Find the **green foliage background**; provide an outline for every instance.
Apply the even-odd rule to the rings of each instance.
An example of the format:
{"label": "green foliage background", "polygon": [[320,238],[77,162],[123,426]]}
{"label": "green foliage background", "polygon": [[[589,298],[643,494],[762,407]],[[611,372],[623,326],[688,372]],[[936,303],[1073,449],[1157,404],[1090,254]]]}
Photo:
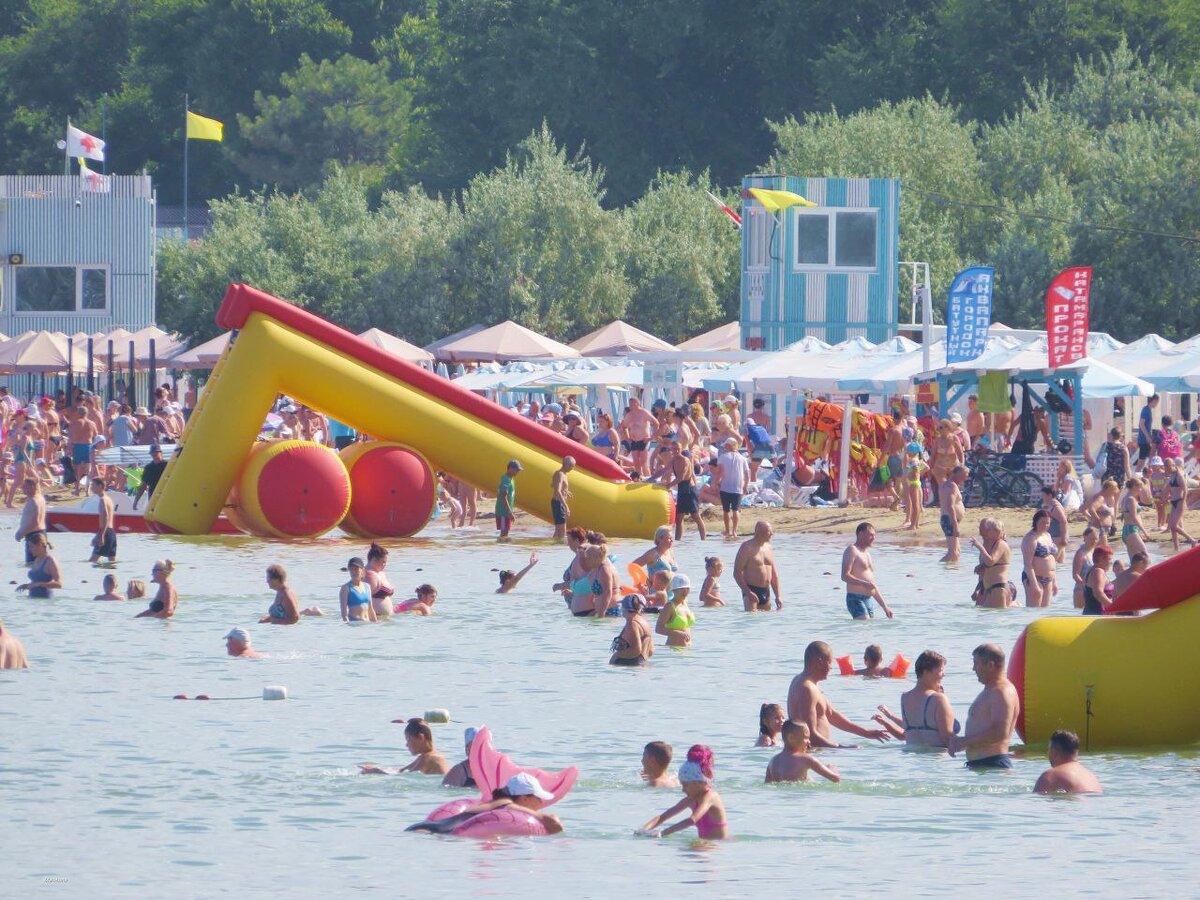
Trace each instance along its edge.
{"label": "green foliage background", "polygon": [[738,237],[703,191],[734,199],[741,176],[755,171],[902,178],[901,256],[931,262],[939,293],[960,266],[983,261],[997,266],[997,316],[1013,326],[1038,325],[1045,283],[1065,264],[1096,266],[1094,326],[1125,338],[1153,330],[1175,338],[1200,330],[1197,318],[1200,167],[1200,7],[1190,0],[655,0],[0,0],[0,172],[55,173],[63,161],[53,149],[67,119],[109,140],[109,172],[150,171],[165,205],[180,202],[184,93],[196,111],[226,122],[226,143],[192,142],[191,202],[212,201],[216,224],[206,241],[191,247],[165,245],[160,259],[160,314],[165,323],[198,338],[213,332],[211,312],[228,280],[248,280],[354,328],[374,325],[423,341],[472,323],[510,318],[568,340],[617,315],[674,341],[737,315]]}

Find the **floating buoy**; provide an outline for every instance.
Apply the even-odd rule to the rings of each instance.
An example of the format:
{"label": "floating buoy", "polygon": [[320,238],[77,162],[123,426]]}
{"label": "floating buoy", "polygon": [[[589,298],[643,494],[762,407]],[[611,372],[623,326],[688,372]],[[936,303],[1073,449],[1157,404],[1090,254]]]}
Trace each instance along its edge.
{"label": "floating buoy", "polygon": [[231,497],[230,519],[241,529],[256,535],[286,539],[316,537],[337,526],[347,514],[351,500],[350,478],[336,453],[331,449],[312,442],[291,440],[259,443],[252,448]]}
{"label": "floating buoy", "polygon": [[431,724],[443,724],[450,722],[450,715],[448,710],[444,709],[432,709],[425,712],[424,719]]}
{"label": "floating buoy", "polygon": [[193,699],[198,700],[202,700],[207,701],[211,699],[209,695],[205,694],[199,694]]}
{"label": "floating buoy", "polygon": [[189,696],[185,694],[177,694],[171,699],[178,700],[190,700]]}
{"label": "floating buoy", "polygon": [[264,686],[262,696],[263,701],[287,700],[287,690],[285,686]]}

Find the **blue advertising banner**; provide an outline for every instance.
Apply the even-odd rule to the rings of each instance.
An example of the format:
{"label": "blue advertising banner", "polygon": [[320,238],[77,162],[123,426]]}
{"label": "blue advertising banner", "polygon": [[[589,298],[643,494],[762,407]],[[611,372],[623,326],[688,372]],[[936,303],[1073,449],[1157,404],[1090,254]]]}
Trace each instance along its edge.
{"label": "blue advertising banner", "polygon": [[990,321],[992,291],[994,276],[994,267],[978,266],[964,269],[955,276],[948,293],[946,348],[948,363],[965,362],[976,358],[981,355],[986,346]]}

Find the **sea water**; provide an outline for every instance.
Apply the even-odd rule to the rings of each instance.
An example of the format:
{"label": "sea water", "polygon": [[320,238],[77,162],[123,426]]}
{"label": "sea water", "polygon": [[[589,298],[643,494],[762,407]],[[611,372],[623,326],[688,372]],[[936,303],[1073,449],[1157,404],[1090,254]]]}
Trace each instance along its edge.
{"label": "sea water", "polygon": [[[569,559],[541,525],[526,526],[515,544],[497,545],[487,529],[452,533],[436,523],[422,538],[393,544],[388,572],[400,600],[425,581],[440,589],[434,617],[401,616],[379,625],[343,625],[336,610],[343,565],[366,546],[343,538],[288,545],[247,538],[121,537],[118,579],[148,578],[155,558],[173,558],[180,601],[174,620],[132,619],[144,604],[92,602],[105,571],[87,565],[88,535],[56,535],[53,543],[68,586],[48,601],[12,594],[0,601],[0,615],[29,651],[30,672],[0,672],[0,894],[8,896],[205,896],[266,891],[296,895],[634,897],[675,888],[699,896],[828,892],[838,895],[908,896],[984,890],[995,896],[1033,896],[1056,890],[1107,895],[1193,895],[1199,867],[1194,817],[1200,798],[1197,751],[1092,754],[1086,758],[1107,789],[1103,796],[1054,800],[1029,794],[1045,764],[1043,748],[1020,749],[1013,772],[973,774],[956,759],[853,738],[859,748],[824,752],[843,782],[764,786],[763,772],[774,749],[754,749],[760,703],[783,702],[808,642],[820,638],[859,662],[868,642],[913,659],[927,647],[948,657],[945,690],[961,720],[979,687],[971,671],[971,649],[986,640],[1010,649],[1022,628],[1043,611],[974,609],[973,551],[954,567],[937,563],[941,547],[898,544],[886,533],[873,551],[880,584],[897,618],[850,621],[837,573],[846,538],[782,535],[774,539],[786,606],[781,614],[745,615],[729,572],[736,544],[687,536],[676,555],[698,594],[705,553],[724,558],[727,608],[699,609],[692,648],[658,649],[649,668],[634,671],[606,665],[618,622],[573,619],[551,589]],[[453,764],[462,758],[462,728],[488,724],[497,746],[522,763],[549,769],[579,766],[579,783],[554,810],[566,824],[562,837],[483,842],[403,832],[456,793],[421,775],[361,776],[358,763],[407,764],[400,720],[436,707],[448,708],[453,721],[433,728],[438,746]],[[733,840],[706,845],[687,833],[660,840],[634,836],[635,828],[676,801],[678,791],[649,789],[638,778],[642,746],[653,739],[673,743],[678,764],[693,742],[711,745]],[[881,702],[897,712],[904,681],[832,677],[824,687],[834,706],[864,725]],[[270,562],[283,563],[303,605],[319,604],[331,615],[288,627],[255,624],[271,602],[263,571]],[[265,660],[228,659],[222,638],[233,625],[247,626]],[[513,594],[496,595],[497,568],[521,569],[533,549],[542,559]],[[1060,566],[1054,614],[1070,614],[1070,572]],[[17,546],[10,545],[3,570],[13,586],[25,579]],[[616,541],[620,570],[649,543]],[[286,686],[286,702],[260,700],[264,685]],[[213,696],[210,702],[171,700],[180,694]]]}

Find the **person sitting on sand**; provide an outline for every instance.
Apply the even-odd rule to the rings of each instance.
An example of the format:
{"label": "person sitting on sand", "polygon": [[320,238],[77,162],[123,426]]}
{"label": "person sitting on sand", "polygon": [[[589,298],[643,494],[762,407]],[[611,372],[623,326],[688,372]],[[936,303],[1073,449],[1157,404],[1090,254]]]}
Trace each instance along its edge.
{"label": "person sitting on sand", "polygon": [[765,703],[760,706],[759,721],[759,734],[754,746],[759,747],[773,747],[778,745],[778,739],[786,717],[782,706],[776,703]]}
{"label": "person sitting on sand", "polygon": [[[680,768],[678,775],[684,795],[683,799],[646,823],[641,830],[654,837],[665,837],[694,826],[702,840],[722,840],[728,837],[727,818],[722,799],[712,786],[713,772],[713,755],[711,750],[703,745],[694,745],[688,752],[688,759]],[[663,822],[689,809],[691,814],[675,824],[658,831]]]}
{"label": "person sitting on sand", "polygon": [[260,624],[280,624],[285,625],[298,623],[301,616],[323,616],[323,612],[316,606],[300,610],[294,592],[286,583],[287,577],[286,569],[282,565],[274,564],[266,569],[266,580],[269,587],[276,591],[275,598],[266,616],[259,620]]}
{"label": "person sitting on sand", "polygon": [[127,599],[116,591],[117,581],[115,575],[109,573],[104,576],[102,583],[103,593],[92,598],[96,601],[124,601]]}
{"label": "person sitting on sand", "polygon": [[0,670],[7,669],[23,669],[28,668],[28,661],[25,649],[19,639],[10,632],[6,630],[2,620],[0,620]]}
{"label": "person sitting on sand", "polygon": [[346,622],[364,621],[377,622],[377,616],[371,601],[370,589],[364,579],[365,565],[360,557],[352,557],[346,566],[351,579],[340,588],[339,601],[342,620]]}
{"label": "person sitting on sand", "polygon": [[464,731],[464,752],[467,758],[453,766],[446,772],[442,782],[442,787],[467,788],[476,788],[477,784],[470,770],[469,759],[470,749],[479,729],[473,727],[467,727]]}
{"label": "person sitting on sand", "polygon": [[394,612],[398,614],[411,613],[418,615],[427,616],[432,614],[434,605],[438,598],[437,588],[431,584],[426,583],[417,587],[413,598],[394,605]]}
{"label": "person sitting on sand", "polygon": [[517,572],[505,569],[499,572],[499,580],[500,584],[495,593],[500,594],[505,594],[510,592],[516,588],[520,582],[534,567],[538,561],[538,557],[537,553],[531,553],[528,564],[524,568]]}
{"label": "person sitting on sand", "polygon": [[675,647],[683,647],[690,646],[692,641],[691,630],[696,621],[694,613],[687,604],[687,598],[690,591],[690,581],[686,575],[676,574],[672,579],[667,603],[659,614],[655,629],[656,633],[666,636],[666,646]]}
{"label": "person sitting on sand", "polygon": [[892,677],[892,670],[882,665],[883,655],[881,647],[872,643],[865,648],[863,657],[864,663],[864,668],[855,670],[854,675],[875,678]]}
{"label": "person sitting on sand", "polygon": [[905,740],[907,746],[946,748],[953,737],[961,730],[950,703],[944,694],[942,686],[946,662],[945,658],[937,652],[926,650],[919,655],[915,663],[917,684],[901,696],[901,717],[896,717],[884,704],[878,707],[879,714],[872,718],[891,732],[894,737]]}
{"label": "person sitting on sand", "polygon": [[1075,733],[1067,730],[1057,730],[1050,737],[1048,755],[1051,767],[1040,775],[1033,789],[1033,793],[1048,794],[1102,793],[1102,787],[1097,777],[1079,762],[1079,738]]}
{"label": "person sitting on sand", "polygon": [[721,597],[719,580],[723,572],[723,562],[719,557],[713,556],[704,558],[706,574],[699,595],[702,607],[721,607],[726,605]]}
{"label": "person sitting on sand", "polygon": [[156,561],[152,568],[152,580],[158,587],[155,598],[150,603],[147,609],[138,614],[135,618],[150,617],[165,619],[173,617],[177,605],[178,595],[175,587],[170,577],[174,570],[174,564],[170,559]]}
{"label": "person sitting on sand", "polygon": [[834,767],[826,765],[809,753],[810,747],[810,734],[808,726],[804,723],[788,720],[783,723],[782,728],[783,750],[771,759],[767,767],[764,779],[765,783],[808,781],[808,772],[812,770],[834,783],[840,783],[840,775]]}
{"label": "person sitting on sand", "polygon": [[669,743],[658,741],[653,741],[646,744],[643,751],[641,778],[649,787],[671,788],[680,786],[679,781],[668,771],[673,755],[673,749]]}
{"label": "person sitting on sand", "polygon": [[227,656],[250,659],[255,658],[261,658],[265,655],[252,649],[251,639],[247,631],[240,627],[235,627],[225,636]]}

